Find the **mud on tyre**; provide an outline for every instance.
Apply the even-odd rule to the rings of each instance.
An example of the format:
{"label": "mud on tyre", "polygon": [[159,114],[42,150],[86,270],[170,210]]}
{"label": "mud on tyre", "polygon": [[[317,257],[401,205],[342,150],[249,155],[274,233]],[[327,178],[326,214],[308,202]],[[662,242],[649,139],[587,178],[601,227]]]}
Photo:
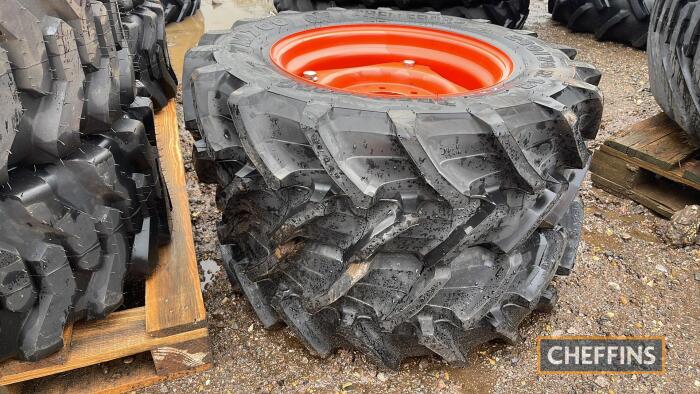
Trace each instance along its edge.
{"label": "mud on tyre", "polygon": [[700,57],[697,50],[697,33],[700,28],[700,8],[697,1],[679,1],[675,2],[657,1],[653,9],[650,23],[647,49],[651,90],[656,100],[665,113],[684,129],[693,144],[700,147],[700,89],[698,85],[700,78]]}
{"label": "mud on tyre", "polygon": [[155,267],[157,246],[169,240],[168,195],[161,178],[155,143],[152,101],[137,95],[133,66],[124,37],[116,1],[73,1],[7,0],[0,3],[0,79],[3,104],[0,110],[0,260],[0,360],[11,358],[35,361],[61,348],[64,325],[77,320],[101,318],[118,308],[123,300],[124,281],[142,279]]}
{"label": "mud on tyre", "polygon": [[407,10],[418,12],[439,12],[443,15],[455,16],[470,19],[484,19],[496,24],[510,28],[522,28],[529,13],[529,0],[400,0],[381,1],[371,0],[351,0],[337,1],[315,0],[275,0],[274,4],[277,11],[307,11],[322,10],[337,6],[349,9],[375,9],[379,7],[389,7],[394,9]]}
{"label": "mud on tyre", "polygon": [[[517,340],[519,322],[539,305],[545,309],[555,294],[550,282],[555,273],[567,274],[573,266],[581,228],[582,208],[575,195],[591,158],[583,140],[596,137],[603,107],[597,84],[601,76],[592,66],[573,60],[534,37],[498,26],[451,17],[385,10],[331,10],[308,13],[288,13],[236,26],[230,31],[207,34],[187,55],[183,99],[186,124],[198,141],[194,149],[200,169],[215,170],[215,177],[199,178],[218,182],[217,203],[223,215],[218,231],[224,262],[233,281],[242,289],[265,328],[286,323],[312,352],[325,357],[338,347],[358,348],[380,364],[394,368],[406,357],[435,353],[453,363],[465,362],[467,349],[496,337]],[[468,40],[473,38],[494,47],[512,60],[512,73],[495,84],[472,92],[418,98],[356,94],[304,80],[272,62],[270,48],[281,38],[314,32],[313,28],[346,29],[422,29]],[[335,68],[321,56],[314,65],[321,82],[324,66]],[[416,52],[415,67],[429,60]],[[359,58],[339,58],[350,67]]]}
{"label": "mud on tyre", "polygon": [[644,49],[646,45],[650,13],[652,6],[655,2],[662,3],[662,0],[548,0],[548,10],[554,20],[566,25],[571,31],[593,33],[598,40],[619,42],[640,49]]}

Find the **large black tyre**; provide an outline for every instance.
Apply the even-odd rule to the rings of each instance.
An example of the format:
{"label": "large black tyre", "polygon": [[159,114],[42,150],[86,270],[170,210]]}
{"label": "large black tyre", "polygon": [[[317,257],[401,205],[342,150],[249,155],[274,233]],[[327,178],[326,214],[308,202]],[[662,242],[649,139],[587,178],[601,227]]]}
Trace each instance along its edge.
{"label": "large black tyre", "polygon": [[140,82],[138,86],[139,94],[150,97],[153,101],[155,109],[159,110],[167,104],[168,100],[176,96],[178,80],[170,62],[165,28],[166,16],[162,5],[156,0],[130,0],[120,7],[122,24],[129,51],[133,58],[136,79]]}
{"label": "large black tyre", "polygon": [[27,169],[14,169],[9,183],[0,188],[0,315],[0,360],[13,357],[25,360],[36,360],[44,357],[63,347],[62,335],[65,324],[78,320],[102,318],[122,305],[124,281],[142,279],[151,272],[157,262],[157,246],[168,239],[160,232],[167,227],[163,197],[154,147],[148,141],[145,125],[136,119],[123,118],[113,122],[111,130],[84,138],[79,150],[55,164],[42,165]]}
{"label": "large black tyre", "polygon": [[645,49],[647,38],[647,32],[649,24],[650,11],[655,0],[549,0],[548,9],[554,20],[566,25],[571,31],[593,33],[598,40],[620,42],[641,49]]}
{"label": "large black tyre", "polygon": [[194,15],[199,9],[201,4],[201,0],[160,0],[165,11],[165,15],[166,23],[176,22],[180,22],[187,17]]}
{"label": "large black tyre", "polygon": [[144,278],[157,262],[157,245],[169,241],[168,196],[160,175],[153,124],[153,105],[148,97],[137,97],[133,67],[123,35],[116,1],[38,0],[7,0],[0,3],[0,79],[3,104],[0,108],[0,220],[0,360],[11,358],[37,360],[61,348],[64,328],[67,322],[104,317],[122,304],[124,280]]}
{"label": "large black tyre", "polygon": [[665,113],[684,129],[694,144],[700,147],[700,55],[697,50],[700,27],[700,8],[697,1],[657,1],[653,8],[648,39],[648,59],[651,90],[656,100]]}
{"label": "large black tyre", "polygon": [[481,19],[488,20],[495,24],[511,28],[522,28],[529,13],[529,0],[340,0],[336,1],[318,0],[274,0],[274,4],[277,11],[307,11],[322,10],[335,6],[351,9],[371,9],[381,7],[389,7],[394,9],[408,10],[418,12],[439,12],[444,15],[460,17],[470,19]]}
{"label": "large black tyre", "polygon": [[[183,100],[187,127],[202,141],[196,144],[197,169],[214,170],[218,187],[217,202],[223,217],[218,229],[225,266],[233,281],[239,284],[265,328],[285,322],[311,351],[324,357],[340,346],[361,349],[382,366],[397,367],[403,358],[434,352],[452,363],[465,362],[467,349],[496,337],[516,340],[518,323],[538,305],[546,306],[554,295],[549,283],[555,273],[566,274],[573,266],[583,213],[575,194],[588,167],[590,154],[583,141],[595,137],[601,120],[602,98],[596,86],[601,76],[591,65],[575,61],[535,37],[497,26],[458,18],[385,10],[334,10],[284,14],[235,26],[230,32],[210,33],[186,56]],[[426,26],[477,37],[502,49],[514,60],[516,71],[508,80],[481,93],[435,100],[387,99],[348,94],[293,80],[271,63],[268,49],[281,37],[313,27],[351,23],[383,23]]]}

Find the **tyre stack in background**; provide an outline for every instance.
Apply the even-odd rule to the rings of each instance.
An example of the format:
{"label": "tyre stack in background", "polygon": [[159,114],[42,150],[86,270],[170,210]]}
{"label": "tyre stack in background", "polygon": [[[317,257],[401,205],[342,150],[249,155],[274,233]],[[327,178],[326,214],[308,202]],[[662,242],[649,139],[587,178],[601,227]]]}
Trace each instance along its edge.
{"label": "tyre stack in background", "polygon": [[[597,86],[601,76],[593,66],[574,60],[576,50],[547,44],[527,32],[451,17],[425,18],[425,14],[386,10],[355,11],[331,8],[324,12],[285,12],[271,18],[236,23],[231,31],[210,32],[187,54],[184,71],[183,104],[185,124],[195,138],[194,161],[200,181],[217,184],[217,204],[223,216],[218,228],[224,265],[233,283],[242,290],[265,328],[287,325],[313,355],[327,356],[338,348],[356,348],[382,367],[397,368],[406,357],[436,354],[452,364],[464,364],[472,347],[496,338],[518,341],[518,326],[532,310],[550,311],[558,297],[551,281],[555,275],[568,275],[574,267],[584,210],[577,195],[591,156],[584,142],[596,137],[602,114],[602,98]],[[325,72],[356,72],[352,67],[422,67],[442,54],[435,50],[426,58],[427,48],[444,48],[466,36],[486,40],[480,51],[512,62],[512,72],[475,92],[412,99],[410,90],[396,100],[380,93],[387,83],[351,79],[359,86],[379,85],[374,96],[316,84]],[[471,68],[489,67],[488,56],[477,63],[465,59],[451,64],[472,64]],[[294,73],[272,59],[285,59],[301,68]],[[412,43],[444,34],[452,38],[418,45]],[[448,59],[464,51],[443,49]],[[284,54],[272,55],[272,48],[288,48]],[[304,35],[315,33],[324,38],[314,41]],[[395,47],[371,39],[382,36]],[[375,47],[383,49],[381,54],[363,52]]]}
{"label": "tyre stack in background", "polygon": [[152,1],[4,0],[0,3],[0,73],[2,104],[0,108],[0,284],[0,359],[38,360],[62,348],[65,324],[82,319],[103,318],[123,304],[125,281],[143,280],[156,266],[158,246],[169,241],[169,197],[161,176],[157,154],[153,111],[175,94],[176,81],[170,68],[164,34],[164,13],[160,4]]}
{"label": "tyre stack in background", "polygon": [[645,49],[647,40],[647,33],[652,6],[655,1],[664,2],[661,0],[548,0],[548,10],[554,20],[565,25],[574,32],[582,32],[593,33],[598,40],[619,42],[640,49]]}
{"label": "tyre stack in background", "polygon": [[443,15],[455,16],[470,19],[481,19],[488,20],[495,24],[511,28],[522,28],[529,13],[529,0],[389,0],[385,1],[371,0],[343,0],[339,1],[317,0],[274,0],[274,5],[278,12],[285,11],[305,11],[322,10],[331,7],[340,7],[348,9],[375,9],[381,7],[387,7],[398,10],[406,10],[418,12],[438,12]]}
{"label": "tyre stack in background", "polygon": [[168,100],[177,94],[177,78],[171,66],[166,37],[165,25],[166,17],[162,6],[157,0],[134,0],[120,7],[122,24],[125,38],[129,51],[133,58],[137,91],[140,96],[146,96],[151,98],[155,109],[159,110],[166,105]]}
{"label": "tyre stack in background", "polygon": [[176,22],[180,22],[187,17],[194,15],[199,9],[201,4],[201,0],[158,0],[162,3],[165,13],[165,17],[166,23]]}

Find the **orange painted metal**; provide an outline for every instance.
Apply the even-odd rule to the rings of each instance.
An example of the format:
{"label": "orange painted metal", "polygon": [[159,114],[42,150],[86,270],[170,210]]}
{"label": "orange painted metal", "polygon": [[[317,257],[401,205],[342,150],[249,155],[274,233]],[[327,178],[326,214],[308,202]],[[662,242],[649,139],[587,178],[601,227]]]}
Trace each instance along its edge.
{"label": "orange painted metal", "polygon": [[270,56],[274,64],[297,80],[330,88],[363,95],[391,97],[410,97],[419,98],[465,94],[494,86],[508,78],[513,71],[513,62],[505,52],[493,45],[477,38],[447,31],[417,26],[384,24],[353,24],[330,26],[302,31],[282,38],[271,47]]}

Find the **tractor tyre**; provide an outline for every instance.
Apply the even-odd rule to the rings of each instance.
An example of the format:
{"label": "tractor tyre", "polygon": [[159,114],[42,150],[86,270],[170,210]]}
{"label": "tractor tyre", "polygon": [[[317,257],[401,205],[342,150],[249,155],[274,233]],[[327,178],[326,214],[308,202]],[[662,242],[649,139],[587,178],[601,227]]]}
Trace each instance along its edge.
{"label": "tractor tyre", "polygon": [[120,8],[122,25],[129,52],[132,56],[135,70],[135,77],[138,81],[137,86],[138,95],[150,97],[153,101],[155,110],[159,110],[167,104],[168,100],[176,96],[178,81],[170,62],[165,27],[166,20],[163,7],[157,0],[134,0]]}
{"label": "tractor tyre", "polygon": [[38,360],[62,348],[64,327],[77,320],[103,318],[122,304],[124,281],[141,280],[151,272],[157,262],[157,247],[169,240],[169,198],[161,176],[155,143],[152,102],[149,98],[137,96],[133,65],[124,40],[117,1],[37,0],[5,0],[0,3],[0,95],[4,101],[0,113],[0,359]]}
{"label": "tractor tyre", "polygon": [[653,8],[648,39],[648,60],[651,91],[662,110],[684,130],[693,144],[700,147],[700,88],[698,84],[700,80],[700,55],[697,51],[697,34],[700,30],[700,8],[697,1],[685,1],[674,2],[658,1]]}
{"label": "tractor tyre", "polygon": [[383,0],[342,0],[338,1],[316,0],[274,0],[274,5],[278,12],[285,11],[307,11],[322,10],[332,7],[343,7],[349,9],[375,9],[381,7],[387,7],[398,10],[408,10],[416,12],[429,12],[469,19],[479,19],[488,20],[492,23],[510,28],[519,29],[523,27],[529,13],[529,0]]}
{"label": "tractor tyre", "polygon": [[[582,32],[593,33],[597,40],[619,42],[640,49],[645,49],[647,40],[647,32],[649,24],[650,11],[655,0],[611,0],[607,1],[589,0],[548,0],[548,10],[554,20],[565,25],[574,32]],[[658,0],[661,4],[664,1]]]}
{"label": "tractor tyre", "polygon": [[192,16],[199,10],[201,4],[201,0],[160,0],[165,11],[165,17],[166,23],[176,22],[180,22],[187,17]]}
{"label": "tractor tyre", "polygon": [[[307,13],[287,13],[235,26],[229,31],[209,34],[186,56],[183,100],[186,125],[197,140],[194,157],[218,185],[217,204],[223,216],[218,229],[225,269],[242,290],[266,329],[285,323],[312,353],[325,357],[339,347],[359,349],[381,365],[395,369],[404,358],[435,353],[451,363],[464,363],[470,348],[495,338],[517,341],[519,323],[549,297],[552,277],[572,270],[580,235],[583,210],[577,194],[591,157],[584,141],[595,138],[601,119],[600,73],[590,65],[570,59],[566,53],[524,32],[460,18],[390,10],[347,10],[337,8]],[[469,60],[470,44],[479,48]],[[390,76],[373,82],[372,75]]]}

